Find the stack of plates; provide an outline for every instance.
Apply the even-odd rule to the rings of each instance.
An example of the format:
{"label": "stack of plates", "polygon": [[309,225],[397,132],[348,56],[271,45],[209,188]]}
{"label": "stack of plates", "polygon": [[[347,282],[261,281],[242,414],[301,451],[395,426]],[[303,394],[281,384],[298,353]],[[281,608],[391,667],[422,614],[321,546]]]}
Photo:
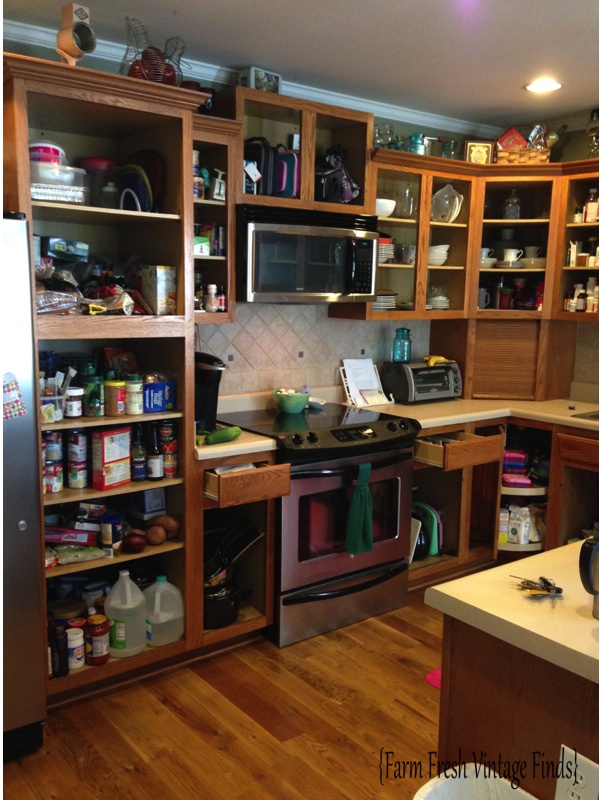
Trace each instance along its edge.
{"label": "stack of plates", "polygon": [[377,294],[376,301],[372,303],[373,310],[392,310],[396,308],[396,293],[391,291],[381,290]]}
{"label": "stack of plates", "polygon": [[427,298],[427,306],[434,310],[450,309],[450,302],[448,298],[442,295],[437,295],[433,296],[429,295]]}
{"label": "stack of plates", "polygon": [[394,245],[392,242],[386,243],[385,240],[380,240],[379,247],[379,262],[382,263],[386,262],[394,258]]}

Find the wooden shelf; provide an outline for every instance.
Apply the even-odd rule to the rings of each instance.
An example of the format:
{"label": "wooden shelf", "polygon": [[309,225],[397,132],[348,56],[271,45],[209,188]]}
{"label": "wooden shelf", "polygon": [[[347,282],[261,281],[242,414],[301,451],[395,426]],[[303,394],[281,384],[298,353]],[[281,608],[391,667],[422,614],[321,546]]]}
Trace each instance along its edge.
{"label": "wooden shelf", "polygon": [[503,486],[501,488],[501,494],[505,496],[544,496],[548,494],[548,487],[519,488],[510,488]]}
{"label": "wooden shelf", "polygon": [[119,566],[133,560],[137,560],[183,549],[184,545],[183,542],[175,541],[168,541],[160,545],[153,546],[147,545],[146,549],[141,553],[131,554],[122,553],[117,558],[102,558],[89,561],[79,561],[73,564],[59,565],[46,569],[45,574],[46,579],[59,577],[65,575],[110,566]]}
{"label": "wooden shelf", "polygon": [[186,318],[181,316],[130,316],[102,315],[94,316],[72,315],[38,314],[35,320],[35,324],[38,340],[60,339],[65,340],[130,338],[140,339],[185,337],[187,330]]}
{"label": "wooden shelf", "polygon": [[90,487],[79,489],[74,489],[66,488],[59,492],[47,494],[43,495],[43,503],[44,507],[56,505],[71,502],[80,502],[92,499],[105,498],[118,495],[131,494],[146,490],[179,485],[183,483],[183,478],[166,478],[160,481],[151,481],[129,482],[110,489],[102,490],[95,490]]}
{"label": "wooden shelf", "polygon": [[183,418],[183,412],[179,411],[169,411],[158,413],[146,413],[142,415],[123,415],[116,417],[88,417],[64,418],[61,422],[41,424],[41,430],[44,431],[68,430],[76,428],[101,427],[127,425],[170,419]]}

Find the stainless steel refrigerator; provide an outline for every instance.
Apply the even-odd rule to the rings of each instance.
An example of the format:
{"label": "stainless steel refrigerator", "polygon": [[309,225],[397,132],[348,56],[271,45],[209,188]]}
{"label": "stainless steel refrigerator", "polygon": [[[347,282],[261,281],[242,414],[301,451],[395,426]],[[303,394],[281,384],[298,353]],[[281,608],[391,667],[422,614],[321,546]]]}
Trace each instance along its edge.
{"label": "stainless steel refrigerator", "polygon": [[7,283],[2,294],[3,360],[3,671],[4,761],[18,758],[39,748],[42,743],[44,718],[46,713],[45,688],[47,665],[47,627],[42,611],[43,570],[42,565],[42,516],[40,492],[40,467],[35,380],[32,291],[30,267],[28,224],[22,215],[3,215],[3,270]]}

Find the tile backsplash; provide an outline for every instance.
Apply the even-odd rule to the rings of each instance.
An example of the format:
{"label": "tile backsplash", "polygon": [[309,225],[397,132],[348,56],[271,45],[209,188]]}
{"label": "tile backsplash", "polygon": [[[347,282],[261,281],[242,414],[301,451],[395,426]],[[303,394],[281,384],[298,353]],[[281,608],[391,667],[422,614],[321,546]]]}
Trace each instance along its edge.
{"label": "tile backsplash", "polygon": [[218,356],[228,367],[221,379],[220,390],[221,394],[238,394],[268,390],[282,386],[298,388],[305,383],[315,387],[341,384],[339,369],[344,358],[371,358],[377,365],[390,357],[396,327],[406,327],[411,330],[412,357],[418,359],[428,353],[429,337],[429,322],[355,321],[329,318],[326,305],[254,304],[238,304],[236,311],[237,321],[229,324],[205,324],[196,326],[196,349]]}
{"label": "tile backsplash", "polygon": [[[326,305],[255,304],[237,304],[237,321],[229,324],[204,324],[196,327],[196,349],[218,356],[228,367],[221,380],[220,389],[221,394],[236,394],[264,391],[283,386],[297,388],[306,383],[314,387],[339,385],[341,381],[339,370],[342,358],[370,358],[378,365],[389,357],[396,327],[402,326],[411,329],[412,357],[417,360],[428,353],[430,323],[426,321],[400,322],[355,321],[328,318]],[[573,382],[576,393],[584,391],[585,399],[598,395],[599,367],[598,325],[579,324]]]}

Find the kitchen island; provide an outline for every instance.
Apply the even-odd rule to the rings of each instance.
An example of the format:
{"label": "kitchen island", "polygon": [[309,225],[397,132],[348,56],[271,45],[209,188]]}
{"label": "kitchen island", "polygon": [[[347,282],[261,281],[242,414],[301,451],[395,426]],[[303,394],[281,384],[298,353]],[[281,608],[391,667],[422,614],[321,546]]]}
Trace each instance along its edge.
{"label": "kitchen island", "polygon": [[[556,782],[547,763],[557,764],[562,743],[598,763],[598,621],[592,617],[592,599],[580,582],[578,565],[581,542],[574,543],[533,556],[427,589],[424,601],[444,613],[440,718],[438,760],[451,761],[493,760],[521,764],[521,787],[542,800],[554,800]],[[532,598],[519,589],[514,575],[538,580],[541,575],[554,580],[564,589],[562,597]]]}

